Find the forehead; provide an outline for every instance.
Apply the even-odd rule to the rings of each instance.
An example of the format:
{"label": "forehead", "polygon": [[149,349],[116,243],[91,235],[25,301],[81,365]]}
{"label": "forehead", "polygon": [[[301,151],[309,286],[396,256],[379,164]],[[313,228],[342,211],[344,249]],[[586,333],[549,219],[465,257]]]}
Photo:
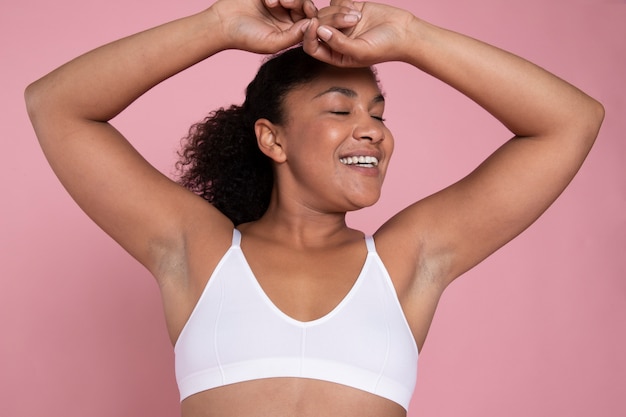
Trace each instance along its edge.
{"label": "forehead", "polygon": [[314,79],[296,88],[292,91],[296,97],[313,99],[321,97],[327,93],[336,92],[350,98],[360,98],[368,100],[379,100],[382,96],[378,82],[375,75],[371,69],[367,68],[343,68],[329,67],[324,70]]}

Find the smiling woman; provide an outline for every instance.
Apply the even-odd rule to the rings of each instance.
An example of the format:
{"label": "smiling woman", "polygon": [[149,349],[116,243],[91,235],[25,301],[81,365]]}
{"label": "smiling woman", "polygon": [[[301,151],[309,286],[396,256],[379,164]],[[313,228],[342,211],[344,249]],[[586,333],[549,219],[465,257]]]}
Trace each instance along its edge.
{"label": "smiling woman", "polygon": [[[384,109],[384,102],[372,71],[367,68],[352,69],[336,68],[326,65],[315,79],[291,91],[285,98],[286,122],[278,126],[263,120],[257,122],[265,127],[260,136],[261,149],[276,162],[276,191],[281,190],[290,195],[301,194],[301,203],[317,210],[343,213],[372,205],[379,199],[384,178],[393,149],[393,137],[381,120]],[[342,163],[343,158],[375,157],[379,164],[372,168]]]}
{"label": "smiling woman", "polygon": [[[193,126],[181,152],[181,158],[178,164],[181,184],[203,197],[228,216],[235,225],[258,220],[267,210],[275,180],[287,181],[283,176],[275,176],[275,172],[283,167],[303,170],[300,176],[314,180],[310,173],[320,171],[325,160],[361,167],[378,168],[361,173],[370,176],[378,176],[381,182],[377,187],[378,191],[364,203],[340,210],[355,210],[372,204],[378,199],[388,161],[393,147],[391,133],[383,126],[384,99],[380,91],[372,68],[348,69],[336,68],[312,58],[299,46],[272,57],[262,66],[254,80],[247,86],[245,103],[216,110],[202,122]],[[325,125],[329,129],[346,128],[350,120],[361,115],[379,122],[371,124],[375,130],[367,132],[362,128],[370,123],[360,124],[360,132],[322,132]],[[315,156],[332,137],[337,148],[348,135],[361,135],[363,140],[344,144],[333,157],[319,158]],[[290,163],[273,166],[269,161],[284,162],[288,156]],[[387,138],[385,144],[379,145],[383,134]],[[383,162],[383,150],[389,153]],[[302,155],[297,163],[296,152]],[[355,190],[344,184],[342,188]],[[368,162],[358,160],[368,157]]]}
{"label": "smiling woman", "polygon": [[[418,354],[425,340],[441,294],[450,283],[527,228],[555,200],[576,173],[593,144],[603,118],[603,106],[579,90],[526,60],[473,39],[429,24],[406,11],[385,5],[338,0],[319,11],[309,0],[220,0],[202,12],[111,43],[73,60],[27,87],[28,110],[43,150],[61,182],[88,215],[155,276],[161,291],[169,334],[176,354],[176,372],[184,416],[280,416],[405,417],[415,386]],[[385,103],[372,64],[398,60],[440,79],[478,103],[511,131],[513,136],[466,178],[401,210],[370,236],[346,226],[346,213],[378,202],[395,142],[383,119]],[[179,156],[180,182],[167,179],[143,159],[109,121],[149,89],[173,75],[227,48],[271,54],[247,89],[245,103],[217,110],[191,129]]]}

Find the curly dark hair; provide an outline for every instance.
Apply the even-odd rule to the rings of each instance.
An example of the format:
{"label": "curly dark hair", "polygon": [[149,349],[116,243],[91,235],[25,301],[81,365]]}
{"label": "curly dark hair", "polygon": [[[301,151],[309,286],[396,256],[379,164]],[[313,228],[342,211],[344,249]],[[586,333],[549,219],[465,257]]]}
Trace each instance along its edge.
{"label": "curly dark hair", "polygon": [[259,219],[267,210],[273,186],[274,176],[271,160],[259,150],[254,129],[255,122],[262,117],[276,124],[282,124],[285,118],[284,99],[291,90],[316,78],[328,65],[309,56],[300,46],[289,49],[271,57],[263,63],[253,81],[247,86],[245,103],[213,111],[201,122],[194,124],[183,141],[176,166],[179,173],[179,183],[202,197],[212,204],[231,220],[235,225]]}

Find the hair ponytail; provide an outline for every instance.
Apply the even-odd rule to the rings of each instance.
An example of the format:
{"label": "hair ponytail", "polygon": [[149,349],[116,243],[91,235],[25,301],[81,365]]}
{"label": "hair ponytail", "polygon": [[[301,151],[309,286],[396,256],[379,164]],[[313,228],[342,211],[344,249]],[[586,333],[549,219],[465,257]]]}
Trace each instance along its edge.
{"label": "hair ponytail", "polygon": [[221,108],[212,112],[201,122],[195,124],[190,128],[188,136],[183,140],[183,148],[179,153],[180,158],[176,166],[181,174],[179,182],[214,205],[236,225],[260,218],[268,207],[273,181],[273,175],[270,161],[258,148],[254,131],[254,121],[245,115],[242,107],[234,105],[227,109]]}

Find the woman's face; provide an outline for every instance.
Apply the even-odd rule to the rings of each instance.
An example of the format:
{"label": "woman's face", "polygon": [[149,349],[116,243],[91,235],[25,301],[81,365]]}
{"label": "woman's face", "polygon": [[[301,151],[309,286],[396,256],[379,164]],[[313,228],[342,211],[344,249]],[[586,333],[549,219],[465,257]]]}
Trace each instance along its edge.
{"label": "woman's face", "polygon": [[382,185],[393,148],[393,138],[383,121],[384,99],[372,72],[367,69],[347,69],[329,68],[313,81],[291,91],[285,98],[285,122],[278,127],[278,137],[286,157],[285,162],[277,165],[277,176],[281,192],[288,192],[303,203],[324,211],[346,211],[358,209],[372,205],[379,199]]}

